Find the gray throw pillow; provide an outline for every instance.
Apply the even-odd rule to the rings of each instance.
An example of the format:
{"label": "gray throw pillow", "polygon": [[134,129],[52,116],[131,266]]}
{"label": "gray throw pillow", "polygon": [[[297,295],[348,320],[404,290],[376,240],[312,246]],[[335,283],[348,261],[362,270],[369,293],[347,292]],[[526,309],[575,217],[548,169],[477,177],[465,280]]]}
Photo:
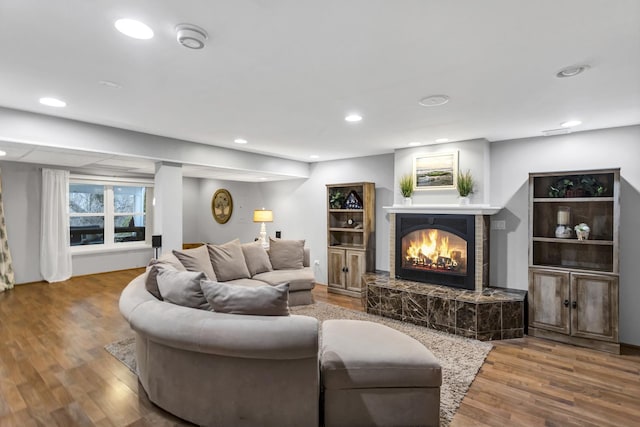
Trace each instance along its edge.
{"label": "gray throw pillow", "polygon": [[221,245],[208,245],[210,261],[217,277],[217,281],[223,282],[236,279],[249,278],[251,277],[245,261],[245,260],[239,239],[236,239]]}
{"label": "gray throw pillow", "polygon": [[178,305],[194,308],[210,310],[210,306],[204,296],[200,285],[200,281],[207,280],[205,274],[201,272],[179,271],[162,268],[158,270],[157,278],[157,282],[160,293],[163,299],[168,302]]}
{"label": "gray throw pillow", "polygon": [[241,245],[247,267],[251,276],[252,277],[257,274],[274,270],[273,269],[267,252],[260,241],[250,243],[246,243]]}
{"label": "gray throw pillow", "polygon": [[275,286],[268,285],[255,287],[249,287],[234,285],[230,285],[211,281],[201,280],[200,285],[205,297],[214,311],[223,313],[253,315],[274,316],[289,316],[288,297],[289,284],[285,283]]}
{"label": "gray throw pillow", "polygon": [[177,271],[173,265],[166,263],[161,262],[156,259],[152,259],[149,264],[147,268],[147,275],[145,281],[145,286],[146,290],[159,300],[164,300],[159,290],[157,282],[157,275],[161,269],[166,269],[173,270]]}
{"label": "gray throw pillow", "polygon": [[200,247],[178,251],[179,250],[172,250],[175,256],[186,269],[187,271],[202,272],[206,275],[209,280],[217,280],[209,255],[207,245],[202,245]]}
{"label": "gray throw pillow", "polygon": [[270,242],[269,257],[271,262],[272,268],[276,270],[287,269],[302,269],[304,266],[304,248],[305,240],[290,240],[274,239],[270,238]]}

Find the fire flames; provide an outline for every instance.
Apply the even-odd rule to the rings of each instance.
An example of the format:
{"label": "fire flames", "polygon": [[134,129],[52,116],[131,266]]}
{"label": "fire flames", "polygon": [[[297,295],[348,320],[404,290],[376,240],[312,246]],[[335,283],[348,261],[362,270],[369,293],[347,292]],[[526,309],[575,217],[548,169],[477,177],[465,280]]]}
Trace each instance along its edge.
{"label": "fire flames", "polygon": [[459,237],[447,232],[440,232],[436,229],[429,229],[411,233],[403,239],[408,245],[405,254],[405,266],[412,268],[425,268],[464,273],[466,270],[466,242]]}

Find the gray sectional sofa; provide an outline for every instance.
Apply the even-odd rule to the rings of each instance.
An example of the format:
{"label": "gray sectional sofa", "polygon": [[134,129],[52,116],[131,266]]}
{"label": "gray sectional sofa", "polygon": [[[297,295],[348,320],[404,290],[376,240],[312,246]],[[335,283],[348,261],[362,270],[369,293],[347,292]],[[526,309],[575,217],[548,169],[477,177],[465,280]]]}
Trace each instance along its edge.
{"label": "gray sectional sofa", "polygon": [[183,419],[205,426],[317,426],[319,417],[318,320],[304,316],[257,316],[220,313],[181,306],[158,300],[145,289],[146,273],[131,281],[120,297],[120,310],[135,333],[138,374],[140,382],[152,402]]}

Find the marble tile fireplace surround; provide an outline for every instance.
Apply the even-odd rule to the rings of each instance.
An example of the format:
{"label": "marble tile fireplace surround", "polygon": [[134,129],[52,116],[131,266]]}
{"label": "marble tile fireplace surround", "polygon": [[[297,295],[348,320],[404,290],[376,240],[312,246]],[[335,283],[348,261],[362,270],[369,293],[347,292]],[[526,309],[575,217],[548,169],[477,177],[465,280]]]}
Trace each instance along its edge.
{"label": "marble tile fireplace surround", "polygon": [[[368,313],[384,316],[479,340],[494,340],[523,337],[526,291],[489,287],[489,238],[490,216],[500,209],[495,207],[443,205],[439,206],[396,206],[387,208],[390,222],[390,272],[369,273],[363,276],[363,301]],[[437,254],[431,258],[413,253],[404,240],[416,240],[416,235],[424,229],[425,235],[421,254],[431,250],[423,248],[431,244]],[[434,229],[449,236],[444,242],[433,234],[425,236]],[[448,222],[448,217],[456,220]]]}

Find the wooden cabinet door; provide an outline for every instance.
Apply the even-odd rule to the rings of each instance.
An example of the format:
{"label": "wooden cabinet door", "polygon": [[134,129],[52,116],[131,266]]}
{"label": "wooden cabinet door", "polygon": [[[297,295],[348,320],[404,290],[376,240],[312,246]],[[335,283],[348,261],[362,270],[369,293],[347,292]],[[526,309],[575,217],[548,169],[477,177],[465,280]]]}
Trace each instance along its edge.
{"label": "wooden cabinet door", "polygon": [[573,336],[584,338],[618,342],[618,278],[613,276],[582,273],[571,273],[571,303],[572,307],[571,322],[571,331]]}
{"label": "wooden cabinet door", "polygon": [[532,268],[530,268],[529,275],[529,323],[531,327],[567,334],[570,334],[570,290],[569,273],[560,271]]}
{"label": "wooden cabinet door", "polygon": [[366,271],[366,263],[365,252],[362,251],[346,250],[346,285],[347,289],[360,292],[362,287],[361,275]]}
{"label": "wooden cabinet door", "polygon": [[345,257],[345,249],[338,249],[328,248],[328,286],[341,289],[345,289],[346,285],[345,280],[345,274],[344,270],[346,266]]}

